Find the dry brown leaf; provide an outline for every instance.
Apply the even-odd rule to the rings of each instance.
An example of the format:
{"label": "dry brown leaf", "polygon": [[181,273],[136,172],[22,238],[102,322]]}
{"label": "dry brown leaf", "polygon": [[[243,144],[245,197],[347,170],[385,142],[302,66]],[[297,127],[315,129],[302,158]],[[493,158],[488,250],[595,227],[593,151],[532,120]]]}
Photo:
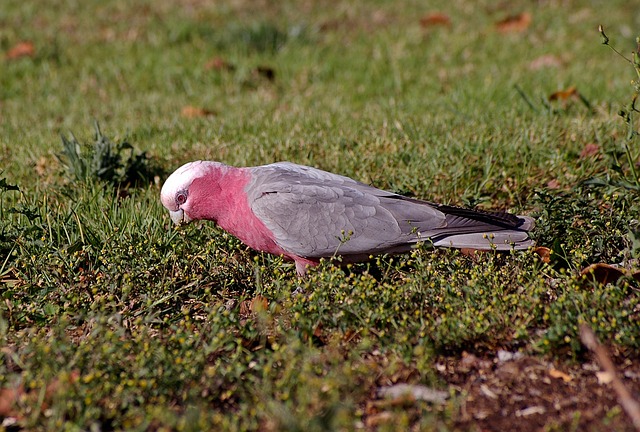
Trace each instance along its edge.
{"label": "dry brown leaf", "polygon": [[557,179],[553,179],[549,181],[548,181],[546,186],[547,186],[548,189],[558,189],[560,188],[560,184],[558,180]]}
{"label": "dry brown leaf", "polygon": [[451,21],[449,17],[445,14],[438,12],[433,12],[435,13],[430,13],[424,16],[420,19],[420,23],[421,27],[426,28],[438,26],[442,26],[451,27]]}
{"label": "dry brown leaf", "polygon": [[317,338],[321,338],[322,336],[322,329],[323,331],[322,323],[318,323],[318,324],[315,328],[313,334],[313,336]]}
{"label": "dry brown leaf", "polygon": [[240,303],[240,315],[247,317],[247,316],[268,310],[268,300],[262,296],[258,295],[251,300],[245,300]]}
{"label": "dry brown leaf", "polygon": [[6,54],[6,58],[11,60],[16,59],[22,57],[33,57],[35,53],[35,48],[33,43],[29,41],[24,41],[18,43],[11,48]]}
{"label": "dry brown leaf", "polygon": [[25,392],[23,386],[19,386],[14,388],[4,388],[0,389],[0,417],[16,417],[18,413],[15,410],[15,404],[18,400]]}
{"label": "dry brown leaf", "polygon": [[525,31],[530,25],[532,20],[531,13],[525,12],[517,15],[510,16],[496,23],[496,28],[499,32],[504,33],[516,33]]}
{"label": "dry brown leaf", "polygon": [[581,158],[587,158],[593,156],[599,155],[600,150],[600,146],[594,143],[587,143],[581,152],[580,155]]}
{"label": "dry brown leaf", "polygon": [[553,93],[549,96],[549,101],[565,101],[571,98],[578,98],[579,94],[575,86],[572,86],[564,90],[557,91]]}
{"label": "dry brown leaf", "polygon": [[614,283],[619,279],[625,275],[625,272],[619,268],[608,264],[599,263],[588,266],[581,271],[581,275],[585,281],[588,279],[599,283],[605,285],[610,283]]}
{"label": "dry brown leaf", "polygon": [[549,54],[543,55],[533,60],[529,63],[529,69],[533,70],[537,70],[548,67],[558,67],[562,66],[562,61],[559,57]]}
{"label": "dry brown leaf", "polygon": [[462,254],[476,260],[480,259],[485,253],[489,252],[488,250],[469,248],[462,248],[460,249],[459,249]]}
{"label": "dry brown leaf", "polygon": [[476,253],[477,251],[476,249],[468,248],[461,248],[460,251],[463,255],[468,256],[474,258],[476,257]]}
{"label": "dry brown leaf", "polygon": [[252,299],[251,302],[250,308],[251,312],[256,313],[266,311],[268,308],[268,302],[266,298],[260,295],[258,295]]}
{"label": "dry brown leaf", "polygon": [[565,382],[569,382],[573,379],[572,378],[571,376],[561,371],[554,368],[549,369],[549,374],[552,378],[561,379]]}
{"label": "dry brown leaf", "polygon": [[[16,408],[16,403],[21,397],[26,397],[30,400],[35,397],[36,398],[40,397],[40,392],[31,390],[27,393],[21,384],[21,386],[4,388],[0,389],[0,417],[20,417],[20,413]],[[54,395],[64,386],[71,385],[77,381],[80,375],[78,371],[74,370],[69,373],[64,373],[50,381],[46,386],[44,394],[44,398],[41,402],[41,408],[46,409]]]}
{"label": "dry brown leaf", "polygon": [[183,117],[188,118],[206,117],[215,115],[216,113],[214,111],[198,107],[188,105],[183,107],[181,113]]}
{"label": "dry brown leaf", "polygon": [[539,246],[541,247],[535,247],[534,252],[540,256],[543,262],[548,263],[550,262],[550,258],[551,256],[552,250],[546,247],[545,247]]}
{"label": "dry brown leaf", "polygon": [[245,317],[251,314],[251,300],[245,300],[240,303],[240,315]]}

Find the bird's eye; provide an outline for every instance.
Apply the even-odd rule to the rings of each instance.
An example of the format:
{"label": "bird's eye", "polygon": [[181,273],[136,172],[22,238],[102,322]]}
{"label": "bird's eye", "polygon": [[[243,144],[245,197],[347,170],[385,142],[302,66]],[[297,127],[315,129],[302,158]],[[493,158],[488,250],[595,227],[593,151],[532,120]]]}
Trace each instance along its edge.
{"label": "bird's eye", "polygon": [[179,192],[176,196],[176,202],[178,206],[179,206],[185,203],[187,199],[187,194],[184,192]]}

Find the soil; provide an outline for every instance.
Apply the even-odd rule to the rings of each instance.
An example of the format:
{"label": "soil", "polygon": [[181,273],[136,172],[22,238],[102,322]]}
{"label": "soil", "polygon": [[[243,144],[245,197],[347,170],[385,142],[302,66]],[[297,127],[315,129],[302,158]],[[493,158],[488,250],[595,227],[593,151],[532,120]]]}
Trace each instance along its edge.
{"label": "soil", "polygon": [[[617,396],[610,383],[610,376],[602,371],[594,360],[581,363],[568,362],[561,365],[536,358],[514,354],[503,351],[493,358],[480,358],[471,354],[445,360],[437,366],[441,377],[465,397],[461,406],[457,426],[462,430],[475,429],[483,431],[538,431],[542,430],[613,431],[636,431],[629,418],[618,403]],[[617,357],[616,362],[618,375],[637,400],[640,393],[640,362]]]}
{"label": "soil", "polygon": [[[452,357],[441,357],[436,366],[439,376],[458,395],[459,407],[452,413],[455,430],[517,432],[540,431],[637,431],[619,403],[608,374],[602,371],[594,360],[552,362],[543,359],[505,351],[499,351],[494,355],[478,356],[466,353]],[[365,430],[376,431],[382,426],[388,427],[396,423],[398,406],[408,415],[413,426],[410,430],[420,430],[418,424],[422,414],[415,396],[425,392],[425,387],[414,384],[414,394],[405,394],[394,399],[380,399],[379,392],[366,405],[366,413],[362,426]],[[640,359],[631,360],[619,353],[613,356],[618,376],[637,401],[640,396]],[[399,381],[410,381],[414,371],[408,371]],[[387,379],[383,387],[392,385]],[[435,408],[441,401],[430,407]]]}

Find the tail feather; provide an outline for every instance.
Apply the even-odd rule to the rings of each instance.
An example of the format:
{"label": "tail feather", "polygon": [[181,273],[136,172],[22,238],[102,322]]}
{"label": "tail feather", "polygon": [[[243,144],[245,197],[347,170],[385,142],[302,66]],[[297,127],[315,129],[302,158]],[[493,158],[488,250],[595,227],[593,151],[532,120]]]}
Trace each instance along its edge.
{"label": "tail feather", "polygon": [[[385,196],[386,202],[384,207],[393,212],[397,220],[409,222],[405,225],[401,225],[401,229],[410,237],[407,244],[393,248],[393,251],[404,250],[412,244],[421,241],[430,241],[434,246],[458,248],[469,248],[483,250],[499,250],[504,251],[514,249],[520,250],[529,248],[536,243],[529,237],[528,232],[532,230],[535,224],[533,218],[504,212],[493,212],[439,204],[396,195]],[[430,212],[423,211],[425,206],[434,209],[444,216],[444,220],[438,220],[439,224],[434,224],[434,215]]]}
{"label": "tail feather", "polygon": [[429,235],[434,246],[444,247],[501,250],[509,250],[513,249],[520,250],[529,248],[536,243],[528,237],[528,231],[532,230],[535,224],[534,219],[527,216],[518,216],[506,213],[490,213],[470,211],[447,206],[446,210],[450,212],[446,214],[447,227]]}
{"label": "tail feather", "polygon": [[534,245],[534,241],[529,238],[526,231],[507,230],[502,231],[475,233],[457,234],[442,236],[435,236],[431,238],[434,246],[460,248],[467,248],[483,250],[509,250],[514,249],[519,250],[526,249]]}

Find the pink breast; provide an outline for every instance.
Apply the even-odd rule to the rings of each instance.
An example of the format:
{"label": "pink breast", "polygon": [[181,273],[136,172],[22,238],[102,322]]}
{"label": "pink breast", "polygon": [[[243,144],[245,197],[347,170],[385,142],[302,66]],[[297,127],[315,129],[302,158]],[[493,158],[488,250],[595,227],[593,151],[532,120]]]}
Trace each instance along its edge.
{"label": "pink breast", "polygon": [[209,175],[195,180],[188,191],[193,202],[187,212],[192,219],[206,219],[216,221],[219,226],[235,236],[251,248],[277,255],[284,255],[294,260],[294,255],[289,254],[277,245],[273,234],[258,217],[254,214],[249,205],[247,195],[244,189],[250,179],[248,172],[240,169],[234,169],[233,172],[227,172],[221,175],[214,171]]}

